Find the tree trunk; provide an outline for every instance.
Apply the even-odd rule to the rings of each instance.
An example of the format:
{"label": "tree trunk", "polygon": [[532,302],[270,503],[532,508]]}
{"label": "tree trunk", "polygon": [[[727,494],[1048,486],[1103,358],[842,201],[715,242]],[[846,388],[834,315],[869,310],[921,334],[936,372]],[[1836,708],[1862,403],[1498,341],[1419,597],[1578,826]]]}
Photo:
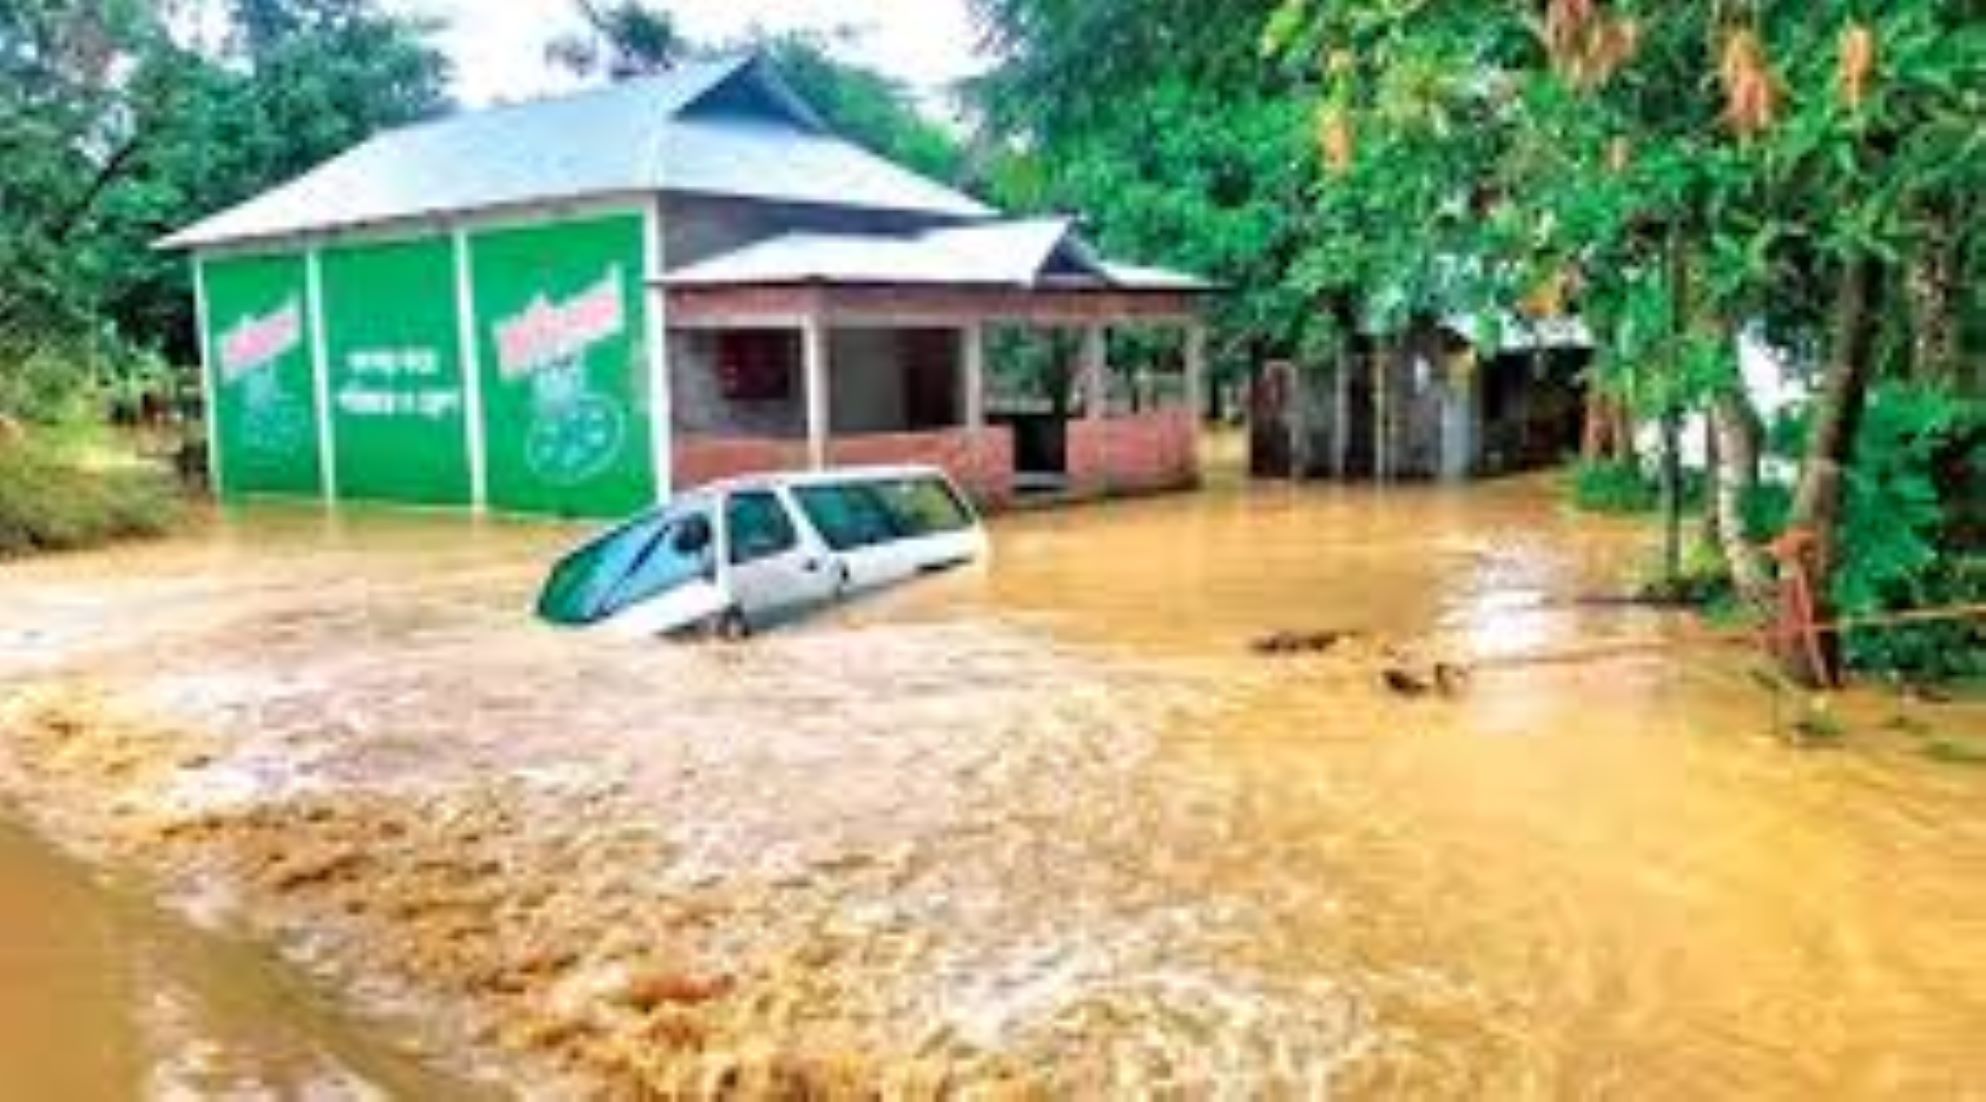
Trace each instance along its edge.
{"label": "tree trunk", "polygon": [[1841,681],[1841,641],[1837,632],[1811,634],[1816,625],[1831,625],[1836,618],[1830,586],[1839,561],[1838,548],[1845,496],[1845,479],[1875,369],[1876,340],[1880,322],[1883,274],[1874,260],[1857,258],[1844,264],[1835,311],[1833,356],[1815,404],[1814,418],[1785,536],[1782,541],[1780,660],[1790,678],[1811,688],[1833,687]]}
{"label": "tree trunk", "polygon": [[1682,570],[1682,531],[1684,519],[1684,478],[1682,452],[1682,411],[1674,406],[1663,411],[1660,423],[1661,449],[1661,493],[1664,515],[1664,579],[1670,597],[1679,593]]}
{"label": "tree trunk", "polygon": [[1586,400],[1584,433],[1582,443],[1582,459],[1588,462],[1632,462],[1635,458],[1632,424],[1624,402],[1601,392],[1596,388],[1589,388]]}
{"label": "tree trunk", "polygon": [[1958,356],[1958,278],[1963,242],[1948,218],[1938,218],[1941,230],[1920,252],[1909,270],[1907,284],[1912,325],[1912,377],[1930,385],[1956,381],[1959,373]]}
{"label": "tree trunk", "polygon": [[1715,454],[1711,514],[1715,519],[1715,534],[1739,598],[1749,605],[1762,611],[1771,609],[1772,581],[1767,561],[1759,547],[1749,542],[1743,507],[1757,485],[1764,427],[1745,393],[1730,387],[1714,396],[1710,418]]}

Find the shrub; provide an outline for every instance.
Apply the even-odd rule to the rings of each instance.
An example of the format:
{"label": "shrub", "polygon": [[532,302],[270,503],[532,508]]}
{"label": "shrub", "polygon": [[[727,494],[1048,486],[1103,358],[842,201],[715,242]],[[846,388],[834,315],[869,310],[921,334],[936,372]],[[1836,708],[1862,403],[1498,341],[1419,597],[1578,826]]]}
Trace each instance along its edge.
{"label": "shrub", "polygon": [[[1854,462],[1847,473],[1840,567],[1833,580],[1832,595],[1842,616],[1860,617],[1986,601],[1986,553],[1968,546],[1967,519],[1978,508],[1976,472],[1986,466],[1977,453],[1986,446],[1986,408],[1931,389],[1889,384],[1874,391],[1857,437]],[[1975,621],[1859,629],[1846,634],[1846,655],[1852,667],[1873,672],[1938,680],[1986,674],[1986,630]],[[1791,495],[1782,489],[1762,495],[1754,503],[1759,530],[1776,532],[1783,526]],[[1774,428],[1774,449],[1787,458],[1795,457],[1806,426],[1797,416]]]}
{"label": "shrub", "polygon": [[1610,514],[1642,514],[1655,511],[1660,506],[1661,490],[1659,482],[1650,476],[1634,461],[1580,461],[1570,471],[1567,478],[1567,491],[1574,507],[1587,512]]}
{"label": "shrub", "polygon": [[134,465],[94,465],[80,462],[71,450],[25,434],[16,433],[0,438],[0,558],[89,547],[121,539],[156,536],[166,531],[177,517],[179,502],[176,486],[168,473],[151,467]]}

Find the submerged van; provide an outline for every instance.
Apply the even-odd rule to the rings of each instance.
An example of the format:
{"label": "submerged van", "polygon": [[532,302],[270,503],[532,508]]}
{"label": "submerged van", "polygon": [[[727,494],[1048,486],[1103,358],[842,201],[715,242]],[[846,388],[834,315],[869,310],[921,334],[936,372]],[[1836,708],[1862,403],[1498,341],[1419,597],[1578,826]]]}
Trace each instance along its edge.
{"label": "submerged van", "polygon": [[607,631],[632,638],[710,634],[733,639],[801,616],[847,597],[980,560],[989,553],[981,520],[952,482],[936,468],[866,469],[760,476],[726,482],[688,494],[573,551],[554,568],[538,600],[538,616],[554,625]]}

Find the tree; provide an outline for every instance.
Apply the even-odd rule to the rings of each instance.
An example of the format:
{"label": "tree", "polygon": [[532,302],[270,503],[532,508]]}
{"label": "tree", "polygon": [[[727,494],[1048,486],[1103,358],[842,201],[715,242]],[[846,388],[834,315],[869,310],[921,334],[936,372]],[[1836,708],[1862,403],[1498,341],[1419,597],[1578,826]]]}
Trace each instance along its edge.
{"label": "tree", "polygon": [[[179,363],[193,363],[191,293],[183,259],[150,248],[156,238],[301,172],[382,128],[422,118],[445,108],[446,63],[424,40],[426,26],[382,14],[369,0],[242,0],[229,6],[230,34],[214,55],[182,46],[157,6],[127,0],[38,0],[0,6],[0,203],[9,213],[0,227],[0,375],[53,364],[34,389],[86,388],[90,373],[115,368],[127,348],[163,349]],[[17,403],[22,387],[0,386]]]}
{"label": "tree", "polygon": [[798,94],[816,109],[838,133],[889,158],[938,179],[959,184],[966,170],[966,151],[956,134],[924,115],[914,94],[903,83],[869,69],[839,60],[830,51],[829,42],[815,35],[791,34],[757,40],[754,46],[767,52]]}
{"label": "tree", "polygon": [[1230,378],[1246,366],[1281,358],[1316,358],[1330,331],[1330,321],[1299,273],[1298,260],[1311,236],[1311,193],[1320,178],[1309,150],[1309,110],[1260,62],[1258,29],[1274,5],[1266,0],[1095,0],[1080,5],[1046,0],[982,0],[976,5],[1001,60],[966,92],[984,120],[974,171],[999,203],[1027,211],[1082,211],[1087,229],[1104,250],[1206,274],[1225,287],[1211,319],[1214,372]]}
{"label": "tree", "polygon": [[584,77],[603,71],[609,79],[618,81],[663,72],[674,67],[687,51],[687,43],[678,33],[672,15],[638,0],[623,0],[605,5],[589,0],[576,0],[575,6],[586,26],[585,31],[560,36],[546,46],[546,57],[551,63]]}
{"label": "tree", "polygon": [[[1754,326],[1820,366],[1791,510],[1782,585],[1813,587],[1812,619],[1833,620],[1837,594],[1849,591],[1840,543],[1861,413],[1878,378],[1928,377],[1962,387],[1968,374],[1966,304],[1977,305],[1979,258],[1954,213],[1977,210],[1986,145],[1977,130],[1986,42],[1976,5],[1965,0],[1917,0],[1879,5],[1843,0],[1806,5],[1550,0],[1534,23],[1508,7],[1287,0],[1270,26],[1277,49],[1331,74],[1321,92],[1324,155],[1345,185],[1328,190],[1322,205],[1361,212],[1383,242],[1349,246],[1333,274],[1368,295],[1387,288],[1387,246],[1403,220],[1414,236],[1475,257],[1477,272],[1577,272],[1582,310],[1605,337],[1599,377],[1670,427],[1687,408],[1709,408],[1719,428],[1718,529],[1740,585],[1762,591],[1767,574],[1743,522],[1761,438],[1730,352],[1739,329]],[[1445,179],[1475,181],[1484,233],[1436,237],[1411,214],[1427,207],[1383,193],[1388,181],[1442,171],[1441,151],[1414,144],[1430,134],[1448,144],[1441,107],[1484,87],[1505,89]],[[1910,314],[1884,308],[1912,293],[1935,338],[1913,341],[1901,329]],[[1390,110],[1388,89],[1436,89],[1428,110]],[[1835,661],[1790,664],[1803,679],[1833,681]]]}

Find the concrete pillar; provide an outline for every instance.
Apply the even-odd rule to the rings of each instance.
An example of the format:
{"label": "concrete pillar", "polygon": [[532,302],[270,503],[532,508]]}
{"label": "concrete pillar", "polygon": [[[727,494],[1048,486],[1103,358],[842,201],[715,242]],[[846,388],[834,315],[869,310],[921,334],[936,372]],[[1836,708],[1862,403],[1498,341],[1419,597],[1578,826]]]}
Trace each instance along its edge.
{"label": "concrete pillar", "polygon": [[1334,372],[1334,400],[1332,437],[1334,478],[1341,482],[1347,478],[1351,453],[1351,374],[1355,357],[1345,348],[1341,348]]}
{"label": "concrete pillar", "polygon": [[1441,415],[1442,437],[1441,476],[1445,481],[1459,481],[1468,478],[1475,468],[1479,436],[1477,420],[1476,373],[1473,353],[1465,351],[1451,358],[1445,366],[1446,383]]}
{"label": "concrete pillar", "polygon": [[338,453],[333,412],[320,250],[314,245],[306,251],[306,288],[309,348],[315,409],[321,495],[323,503],[329,505],[337,503],[339,494]]}
{"label": "concrete pillar", "polygon": [[474,289],[470,237],[465,229],[458,227],[452,231],[455,285],[458,316],[458,339],[460,363],[464,379],[466,445],[472,508],[478,514],[486,511],[488,499],[487,451],[485,403]]}
{"label": "concrete pillar", "polygon": [[1188,325],[1185,331],[1184,352],[1185,387],[1187,405],[1196,428],[1206,419],[1207,331],[1205,324],[1196,321]]}
{"label": "concrete pillar", "polygon": [[1397,348],[1393,339],[1389,338],[1377,343],[1372,360],[1373,384],[1373,473],[1375,481],[1382,482],[1389,480],[1391,475],[1390,460],[1390,387]]}
{"label": "concrete pillar", "polygon": [[829,334],[825,320],[818,316],[807,318],[803,328],[803,376],[809,463],[814,470],[823,469],[829,465],[829,444],[832,428],[830,421],[831,397],[828,378]]}
{"label": "concrete pillar", "polygon": [[655,500],[658,505],[667,503],[674,491],[674,428],[672,382],[667,320],[667,294],[661,283],[664,275],[663,240],[659,210],[656,201],[650,201],[644,212],[643,232],[645,245],[643,293],[647,296],[644,335],[648,355],[647,376],[649,394],[650,458]]}
{"label": "concrete pillar", "polygon": [[1081,375],[1085,404],[1085,417],[1091,420],[1100,420],[1107,416],[1108,404],[1108,330],[1104,325],[1094,324],[1084,327],[1081,360]]}
{"label": "concrete pillar", "polygon": [[967,429],[976,433],[986,426],[986,381],[985,376],[986,354],[986,336],[984,324],[975,322],[960,328],[960,377],[962,422]]}

